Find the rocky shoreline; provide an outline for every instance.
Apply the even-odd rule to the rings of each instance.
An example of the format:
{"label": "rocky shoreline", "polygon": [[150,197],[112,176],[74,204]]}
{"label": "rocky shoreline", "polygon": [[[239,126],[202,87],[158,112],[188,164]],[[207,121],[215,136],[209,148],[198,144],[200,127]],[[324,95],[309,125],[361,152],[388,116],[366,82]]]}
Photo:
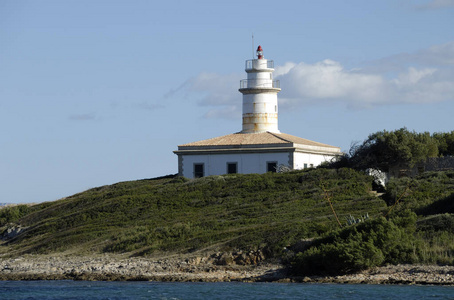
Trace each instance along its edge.
{"label": "rocky shoreline", "polygon": [[454,285],[454,266],[420,265],[401,265],[380,267],[358,273],[338,276],[321,276],[289,277],[284,267],[279,264],[262,261],[252,265],[222,264],[220,260],[214,262],[204,257],[178,258],[145,258],[141,257],[129,258],[116,257],[111,255],[101,255],[96,257],[64,256],[31,256],[16,258],[0,258],[0,280],[73,280],[124,281],[128,280],[193,282],[227,282],[231,281],[252,282],[286,282],[372,284],[419,284],[442,285]]}

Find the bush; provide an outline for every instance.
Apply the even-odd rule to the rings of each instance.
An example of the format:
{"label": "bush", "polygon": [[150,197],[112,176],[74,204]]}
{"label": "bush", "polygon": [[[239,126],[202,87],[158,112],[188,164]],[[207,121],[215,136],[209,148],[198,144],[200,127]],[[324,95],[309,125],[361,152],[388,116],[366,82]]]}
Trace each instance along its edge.
{"label": "bush", "polygon": [[419,214],[426,215],[453,212],[454,181],[449,172],[426,172],[414,178],[395,178],[390,181],[386,188],[386,193],[384,197],[389,205],[393,205],[399,198],[400,200],[396,209],[410,209],[414,210]]}
{"label": "bush", "polygon": [[[389,221],[383,218],[373,220],[369,220],[363,223],[345,228],[332,233],[325,237],[314,242],[311,248],[297,254],[291,263],[293,272],[297,275],[312,274],[332,275],[353,272],[381,265],[385,263],[413,263],[418,261],[417,248],[417,243],[412,234],[407,232],[405,228],[400,228],[391,221]],[[414,227],[414,220],[413,223],[410,227]]]}
{"label": "bush", "polygon": [[383,252],[379,249],[369,240],[363,241],[362,234],[351,236],[346,241],[337,241],[331,244],[323,244],[317,247],[313,247],[304,252],[301,252],[297,254],[293,263],[293,271],[298,274],[336,274],[352,272],[364,269],[382,264],[384,260]]}
{"label": "bush", "polygon": [[30,206],[26,205],[14,205],[16,206],[5,207],[1,209],[0,210],[0,226],[4,226],[8,223],[14,222],[30,212]]}
{"label": "bush", "polygon": [[433,233],[437,231],[443,231],[454,232],[454,215],[447,214],[443,214],[441,215],[437,215],[428,217],[417,222],[417,227],[419,231],[423,231],[431,233]]}
{"label": "bush", "polygon": [[447,213],[454,213],[454,193],[452,193],[452,194],[442,199],[436,201],[428,205],[417,210],[418,214],[425,215],[425,216],[434,214]]}

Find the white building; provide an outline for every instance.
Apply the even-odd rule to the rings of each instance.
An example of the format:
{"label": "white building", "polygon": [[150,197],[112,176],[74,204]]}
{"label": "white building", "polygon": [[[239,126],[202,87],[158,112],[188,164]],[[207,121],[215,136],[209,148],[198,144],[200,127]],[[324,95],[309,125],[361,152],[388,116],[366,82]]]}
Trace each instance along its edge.
{"label": "white building", "polygon": [[280,132],[278,128],[278,111],[277,94],[280,90],[279,81],[273,80],[274,62],[264,58],[261,46],[257,50],[257,59],[247,60],[246,67],[247,79],[241,81],[239,90],[243,95],[243,112],[242,131],[237,133],[191,143],[180,145],[174,153],[178,155],[178,165],[179,175],[189,178],[194,178],[212,175],[219,175],[233,173],[256,173],[275,172],[282,166],[292,169],[300,169],[317,166],[323,162],[341,154],[340,148],[308,140]]}

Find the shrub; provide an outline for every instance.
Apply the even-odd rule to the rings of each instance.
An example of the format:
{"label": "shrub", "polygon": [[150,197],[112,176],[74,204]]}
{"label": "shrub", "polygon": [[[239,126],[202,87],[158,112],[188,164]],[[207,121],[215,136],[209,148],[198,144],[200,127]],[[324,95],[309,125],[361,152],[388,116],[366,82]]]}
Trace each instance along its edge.
{"label": "shrub", "polygon": [[417,222],[417,227],[419,231],[424,231],[432,233],[438,231],[443,231],[454,232],[454,215],[447,214],[443,214],[441,215],[437,215],[428,217]]}
{"label": "shrub", "polygon": [[454,193],[452,193],[452,194],[442,199],[436,201],[428,205],[417,210],[418,213],[422,215],[426,215],[445,213],[454,213]]}
{"label": "shrub", "polygon": [[307,274],[338,274],[358,271],[381,265],[385,263],[412,263],[418,261],[417,248],[417,242],[412,234],[408,233],[405,228],[400,228],[391,221],[389,221],[384,218],[371,220],[333,232],[326,237],[320,239],[314,242],[310,248],[303,252],[298,253],[291,263],[293,272],[298,275]]}
{"label": "shrub", "polygon": [[30,212],[30,206],[26,205],[17,205],[13,206],[7,207],[0,209],[0,226],[4,226],[8,223],[14,222]]}

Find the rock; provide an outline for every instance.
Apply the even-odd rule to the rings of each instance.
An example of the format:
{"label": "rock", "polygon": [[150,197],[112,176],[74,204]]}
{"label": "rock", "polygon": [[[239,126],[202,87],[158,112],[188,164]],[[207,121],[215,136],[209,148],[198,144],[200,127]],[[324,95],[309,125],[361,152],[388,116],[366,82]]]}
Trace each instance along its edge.
{"label": "rock", "polygon": [[233,257],[230,253],[223,253],[220,257],[217,262],[218,265],[231,265],[235,263]]}
{"label": "rock", "polygon": [[236,257],[234,259],[235,263],[239,265],[250,265],[250,261],[247,256],[246,254],[242,253],[240,254]]}
{"label": "rock", "polygon": [[191,265],[199,265],[202,261],[202,257],[195,257],[191,259],[186,260],[188,261],[186,262]]}
{"label": "rock", "polygon": [[20,225],[13,224],[9,224],[8,223],[7,228],[0,236],[0,239],[3,240],[7,240],[12,239],[16,237],[27,228]]}
{"label": "rock", "polygon": [[374,184],[382,189],[385,188],[389,180],[389,175],[381,170],[369,168],[365,170],[366,174],[373,177],[374,179]]}
{"label": "rock", "polygon": [[[376,268],[356,274],[350,274],[333,277],[314,276],[300,277],[288,277],[282,265],[266,263],[262,251],[256,250],[247,252],[225,252],[214,255],[159,259],[146,258],[142,257],[125,259],[114,255],[106,255],[90,257],[57,257],[28,255],[19,260],[15,259],[0,258],[0,280],[36,279],[110,280],[143,280],[166,281],[203,281],[207,282],[222,281],[244,281],[317,282],[356,283],[372,283],[433,284],[454,285],[454,266],[401,265]],[[255,265],[247,264],[240,264],[241,261],[248,262],[259,262]],[[209,263],[210,258],[214,263]]]}

